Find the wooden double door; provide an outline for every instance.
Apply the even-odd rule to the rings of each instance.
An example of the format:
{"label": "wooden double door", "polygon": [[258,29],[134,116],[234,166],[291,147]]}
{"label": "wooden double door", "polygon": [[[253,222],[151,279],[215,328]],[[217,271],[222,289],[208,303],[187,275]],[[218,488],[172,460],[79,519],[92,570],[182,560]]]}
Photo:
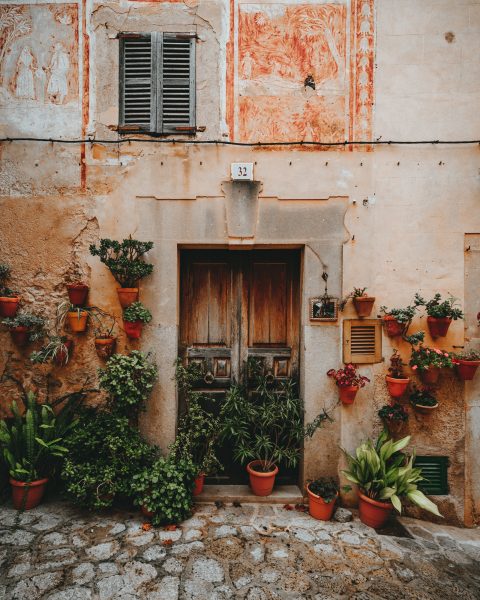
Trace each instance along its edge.
{"label": "wooden double door", "polygon": [[[278,380],[298,377],[299,356],[300,252],[296,250],[263,250],[239,251],[217,250],[185,250],[181,255],[180,337],[179,341],[180,355],[184,360],[200,363],[204,376],[197,388],[213,399],[212,406],[219,406],[228,388],[234,381],[243,384],[247,389],[251,386],[245,366],[250,358],[257,359],[267,377]],[[242,483],[245,479],[245,470],[233,461],[230,448],[226,447],[221,450],[221,457],[226,469],[214,480],[220,483]],[[297,479],[294,472],[284,473],[283,483]]]}

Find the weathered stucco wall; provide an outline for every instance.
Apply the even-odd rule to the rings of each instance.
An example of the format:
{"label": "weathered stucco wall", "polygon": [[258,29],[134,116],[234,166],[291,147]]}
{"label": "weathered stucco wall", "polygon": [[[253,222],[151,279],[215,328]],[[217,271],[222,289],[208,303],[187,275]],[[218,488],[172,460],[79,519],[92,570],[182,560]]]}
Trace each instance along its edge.
{"label": "weathered stucco wall", "polygon": [[[328,267],[330,292],[340,295],[364,285],[377,299],[376,308],[408,305],[417,290],[424,295],[453,293],[467,308],[468,337],[462,321],[453,322],[448,337],[435,343],[448,350],[466,343],[478,348],[479,334],[473,315],[480,310],[475,292],[465,284],[465,270],[478,268],[464,262],[465,234],[480,233],[478,145],[397,145],[323,149],[301,147],[265,148],[134,143],[69,145],[40,142],[6,142],[1,144],[1,211],[0,260],[11,263],[14,275],[12,286],[22,291],[25,305],[53,317],[56,304],[65,297],[64,282],[75,263],[91,285],[90,302],[120,315],[113,278],[88,252],[88,244],[102,237],[120,238],[129,235],[156,242],[149,257],[156,266],[153,275],[142,284],[141,298],[154,314],[140,347],[154,352],[161,374],[143,423],[145,434],[165,448],[174,438],[177,408],[171,367],[177,352],[178,310],[178,245],[227,245],[241,241],[229,236],[226,194],[231,162],[254,162],[255,178],[261,185],[253,244],[303,246],[301,362],[302,389],[309,418],[336,400],[336,390],[324,372],[341,364],[341,322],[319,326],[307,322],[308,298],[323,292],[322,269]],[[410,0],[292,1],[287,3],[190,0],[174,2],[25,2],[0,6],[1,11],[16,9],[17,25],[0,30],[5,51],[0,61],[0,135],[118,140],[118,31],[193,31],[197,33],[197,125],[206,127],[195,140],[420,140],[480,139],[479,93],[480,2],[473,0]],[[474,454],[479,435],[478,384],[465,385],[446,375],[439,390],[440,407],[432,417],[410,417],[409,429],[419,453],[450,455],[450,495],[439,500],[448,519],[474,523],[480,512],[479,476]],[[335,409],[335,420],[306,445],[303,477],[337,473],[341,461],[339,445],[351,451],[358,442],[380,429],[376,411],[387,399],[383,379],[387,363],[360,369],[373,380],[358,396],[353,407]],[[30,367],[27,354],[11,346],[8,333],[1,333],[0,369],[7,367],[44,390],[47,371],[60,391],[80,383],[99,366],[90,333],[77,339],[72,362],[66,368]],[[3,407],[16,393],[11,383],[3,383]],[[383,354],[387,362],[393,348],[390,339],[383,336]],[[309,74],[315,79],[316,91],[303,84]],[[424,320],[415,320],[412,330],[425,328]],[[395,344],[407,360],[409,347]],[[121,336],[119,351],[131,347]],[[342,317],[355,317],[350,305]]]}

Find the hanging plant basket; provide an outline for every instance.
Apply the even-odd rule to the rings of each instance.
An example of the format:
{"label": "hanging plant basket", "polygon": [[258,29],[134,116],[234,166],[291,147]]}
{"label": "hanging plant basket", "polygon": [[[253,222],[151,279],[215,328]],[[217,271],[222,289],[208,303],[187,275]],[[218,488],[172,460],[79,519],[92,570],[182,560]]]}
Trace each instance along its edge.
{"label": "hanging plant basket", "polygon": [[80,310],[70,311],[67,314],[67,319],[70,330],[74,333],[82,333],[86,331],[88,318],[89,315],[87,311],[79,309]]}
{"label": "hanging plant basket", "polygon": [[0,316],[8,318],[14,318],[18,310],[20,301],[20,297],[10,297],[4,296],[6,297],[0,297]]}
{"label": "hanging plant basket", "polygon": [[12,499],[13,505],[16,510],[29,510],[39,505],[43,498],[48,480],[47,478],[42,479],[28,483],[23,482],[10,478],[10,483],[12,487]]}
{"label": "hanging plant basket", "polygon": [[354,401],[357,393],[359,389],[359,386],[338,386],[339,394],[339,398],[343,405],[351,405]]}
{"label": "hanging plant basket", "polygon": [[473,380],[477,370],[478,366],[480,366],[480,361],[468,361],[456,358],[454,362],[457,374],[460,380],[464,381],[468,381]]}
{"label": "hanging plant basket", "polygon": [[83,306],[86,301],[89,289],[88,285],[81,283],[74,283],[66,285],[69,298],[71,304],[75,306]]}
{"label": "hanging plant basket", "polygon": [[394,316],[387,315],[382,318],[385,327],[385,331],[388,337],[397,337],[402,335],[404,331],[404,324],[399,322]]}
{"label": "hanging plant basket", "polygon": [[392,398],[398,398],[402,396],[405,392],[411,379],[405,378],[399,379],[386,375],[386,381],[389,393]]}
{"label": "hanging plant basket", "polygon": [[353,297],[353,303],[358,316],[361,317],[366,317],[370,316],[371,312],[372,312],[376,297],[363,296]]}
{"label": "hanging plant basket", "polygon": [[130,306],[134,302],[138,301],[139,292],[139,288],[117,288],[117,293],[119,300],[120,304],[122,308],[126,308]]}
{"label": "hanging plant basket", "polygon": [[97,354],[99,357],[105,360],[109,358],[113,353],[115,349],[116,341],[116,337],[110,336],[112,337],[98,338],[95,339],[95,346]]}
{"label": "hanging plant basket", "polygon": [[19,347],[25,347],[29,342],[30,328],[23,326],[18,326],[16,327],[10,328],[10,333],[13,343]]}
{"label": "hanging plant basket", "polygon": [[428,316],[427,318],[427,322],[430,334],[432,338],[445,337],[447,333],[452,320],[452,318],[448,317],[439,318]]}
{"label": "hanging plant basket", "polygon": [[275,477],[279,470],[276,465],[272,471],[264,472],[260,470],[256,470],[255,467],[260,467],[265,464],[263,460],[256,460],[251,462],[247,466],[247,471],[249,475],[250,485],[254,494],[258,496],[269,496],[272,492],[275,481]]}

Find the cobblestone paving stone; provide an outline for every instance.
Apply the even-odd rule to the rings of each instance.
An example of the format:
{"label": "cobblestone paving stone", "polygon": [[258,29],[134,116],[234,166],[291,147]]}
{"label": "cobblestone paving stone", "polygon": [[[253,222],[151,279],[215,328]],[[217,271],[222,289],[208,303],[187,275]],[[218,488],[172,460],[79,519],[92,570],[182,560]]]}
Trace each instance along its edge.
{"label": "cobblestone paving stone", "polygon": [[350,522],[318,522],[305,514],[270,505],[245,505],[241,507],[205,505],[198,507],[194,516],[175,531],[159,529],[144,532],[140,515],[130,512],[86,513],[59,502],[50,502],[21,515],[15,526],[16,511],[0,506],[0,600],[93,600],[225,600],[229,599],[260,600],[399,599],[480,599],[480,531],[443,527],[409,519],[404,520],[413,537],[381,536],[355,519]]}

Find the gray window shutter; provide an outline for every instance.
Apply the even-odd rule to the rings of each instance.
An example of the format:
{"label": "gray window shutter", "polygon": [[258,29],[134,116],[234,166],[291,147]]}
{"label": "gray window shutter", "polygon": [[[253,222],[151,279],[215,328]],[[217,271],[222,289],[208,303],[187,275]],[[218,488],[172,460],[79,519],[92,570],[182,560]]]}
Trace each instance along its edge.
{"label": "gray window shutter", "polygon": [[160,88],[159,99],[157,108],[157,130],[166,133],[188,132],[194,130],[195,126],[195,38],[187,34],[176,34],[164,33],[160,52],[161,59],[157,65],[158,75],[158,84]]}
{"label": "gray window shutter", "polygon": [[155,49],[153,36],[149,34],[121,34],[120,42],[120,125],[126,128],[139,129],[149,131],[155,131],[155,111],[151,111],[155,104],[156,89],[153,84],[155,80],[153,76],[155,64]]}

